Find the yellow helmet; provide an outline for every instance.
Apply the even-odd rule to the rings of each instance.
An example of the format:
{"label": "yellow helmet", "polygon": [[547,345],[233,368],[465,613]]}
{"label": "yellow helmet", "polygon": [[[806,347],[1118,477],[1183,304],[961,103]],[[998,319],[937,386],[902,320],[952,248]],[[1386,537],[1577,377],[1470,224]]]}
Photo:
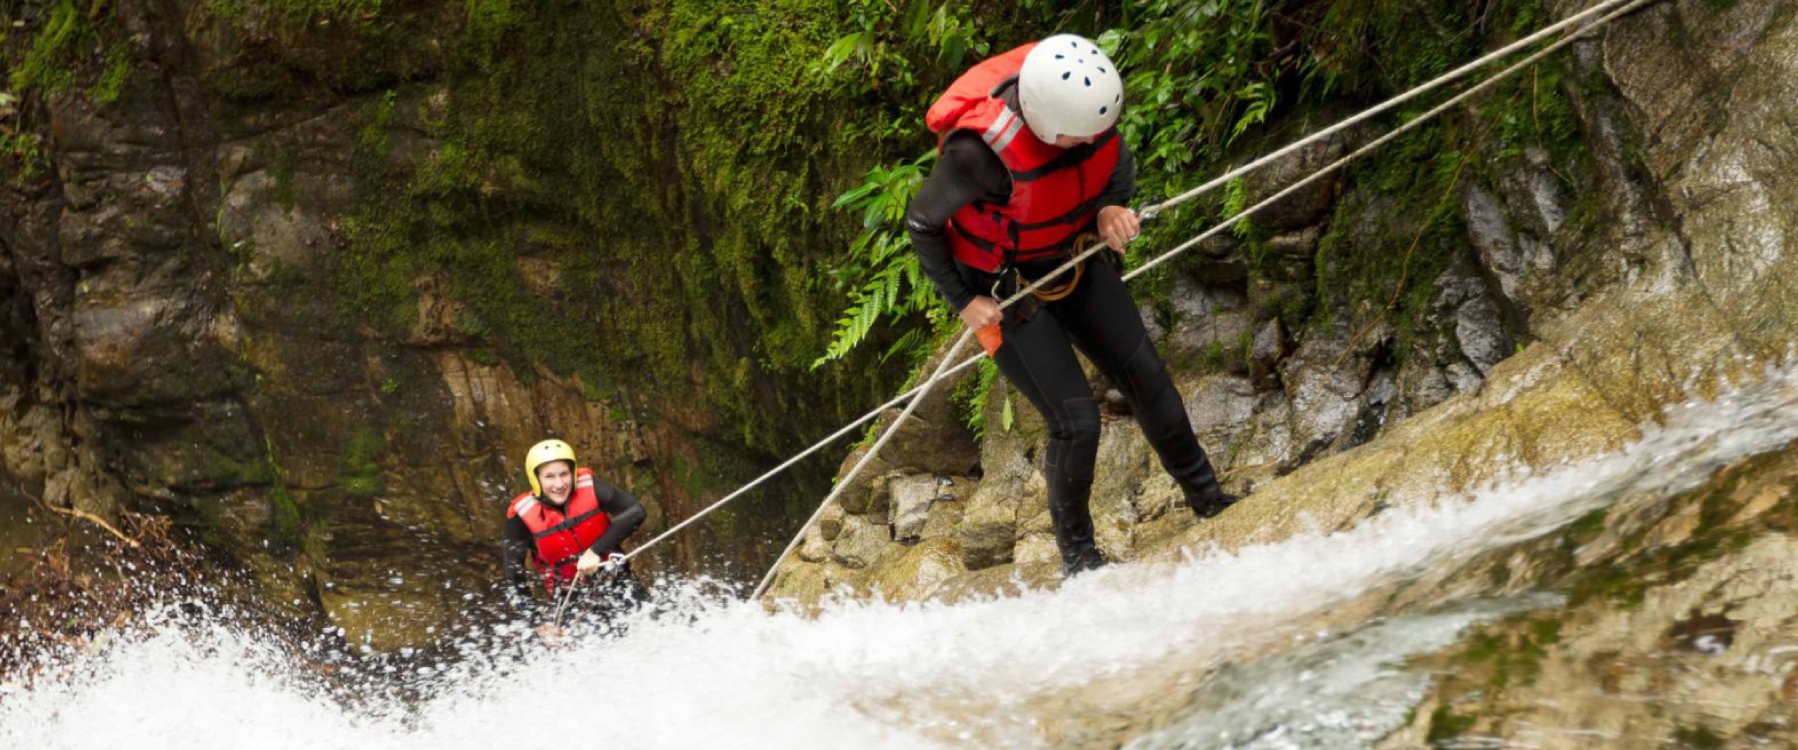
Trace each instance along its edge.
{"label": "yellow helmet", "polygon": [[569,462],[571,471],[576,465],[576,457],[570,446],[561,440],[549,439],[536,444],[528,451],[524,466],[534,495],[541,495],[543,491],[537,473],[538,468],[551,461],[565,460]]}

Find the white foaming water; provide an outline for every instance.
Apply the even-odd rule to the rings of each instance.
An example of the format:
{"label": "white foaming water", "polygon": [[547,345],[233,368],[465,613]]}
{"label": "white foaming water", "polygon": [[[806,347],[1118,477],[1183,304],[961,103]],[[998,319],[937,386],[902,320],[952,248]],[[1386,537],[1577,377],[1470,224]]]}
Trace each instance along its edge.
{"label": "white foaming water", "polygon": [[[1788,370],[1711,402],[1682,405],[1625,451],[1475,493],[1387,512],[1343,533],[1310,534],[1229,554],[1205,552],[1176,565],[1119,565],[1079,579],[1057,591],[951,605],[834,602],[812,619],[704,594],[691,584],[666,594],[680,615],[635,621],[627,636],[589,640],[557,653],[475,657],[428,679],[423,696],[412,705],[349,709],[320,696],[315,679],[263,641],[223,625],[156,626],[121,638],[77,669],[0,698],[0,748],[417,748],[430,750],[592,742],[635,748],[1047,746],[1036,699],[1068,694],[1097,679],[1160,681],[1168,694],[1193,691],[1192,666],[1277,649],[1318,613],[1365,592],[1496,547],[1544,534],[1630,490],[1687,488],[1736,458],[1774,449],[1798,438],[1798,377]],[[1473,617],[1443,619],[1447,639]],[[1220,703],[1236,714],[1254,702]]]}

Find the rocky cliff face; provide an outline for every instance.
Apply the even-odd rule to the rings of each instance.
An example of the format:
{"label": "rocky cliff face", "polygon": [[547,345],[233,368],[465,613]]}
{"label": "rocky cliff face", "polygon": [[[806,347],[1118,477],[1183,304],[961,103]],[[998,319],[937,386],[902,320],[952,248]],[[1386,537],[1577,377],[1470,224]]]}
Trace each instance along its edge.
{"label": "rocky cliff face", "polygon": [[[1454,116],[1471,143],[1496,143],[1493,159],[1468,167],[1469,152],[1388,156],[1433,159],[1448,173],[1438,198],[1454,220],[1435,225],[1400,200],[1411,188],[1384,178],[1384,167],[1362,168],[1254,218],[1255,233],[1217,244],[1171,279],[1171,306],[1138,293],[1159,331],[1199,435],[1233,490],[1254,494],[1217,520],[1195,523],[1116,397],[1106,423],[1093,502],[1099,545],[1117,560],[1171,558],[1185,548],[1234,547],[1283,538],[1303,528],[1341,529],[1393,506],[1468,490],[1518,467],[1545,467],[1617,447],[1669,404],[1786,355],[1798,318],[1787,281],[1794,258],[1784,241],[1797,222],[1789,93],[1798,23],[1793,4],[1669,2],[1652,6],[1568,50],[1557,88],[1577,129],[1577,146],[1541,144],[1506,126],[1537,111],[1479,105]],[[837,587],[903,599],[955,597],[1002,588],[1014,580],[1051,585],[1057,577],[1037,453],[1044,434],[1025,404],[1013,429],[1000,429],[1003,390],[994,390],[978,465],[945,465],[935,457],[972,438],[935,405],[902,429],[910,443],[883,455],[853,498],[830,510],[775,580],[774,596],[810,601]],[[1387,306],[1321,298],[1316,314],[1296,324],[1282,304],[1325,275],[1378,247],[1407,262],[1438,264],[1392,294],[1423,299],[1417,317],[1394,321]],[[1362,133],[1303,152],[1246,183],[1248,195],[1264,195],[1370,137]],[[1211,368],[1199,354],[1221,350],[1243,353]]]}
{"label": "rocky cliff face", "polygon": [[[776,37],[722,51],[701,39],[661,46],[711,19],[626,4],[603,8],[472,3],[257,3],[130,0],[91,7],[67,2],[20,2],[5,8],[8,84],[0,114],[0,481],[37,504],[108,516],[122,509],[170,514],[258,572],[271,601],[346,629],[349,638],[387,648],[422,640],[428,627],[453,622],[498,574],[497,532],[525,447],[549,434],[567,438],[594,469],[646,501],[651,532],[667,526],[887,384],[804,368],[822,343],[830,290],[807,279],[845,238],[839,222],[809,217],[848,166],[767,145],[824,123],[823,88],[781,104],[818,112],[763,129],[742,117],[774,102],[759,55],[784,48]],[[645,559],[641,574],[755,567],[787,495],[825,480],[823,467],[802,471]],[[693,93],[688,77],[727,87],[734,75],[713,64],[742,67],[732,101]],[[760,203],[769,188],[794,197],[779,208]]]}

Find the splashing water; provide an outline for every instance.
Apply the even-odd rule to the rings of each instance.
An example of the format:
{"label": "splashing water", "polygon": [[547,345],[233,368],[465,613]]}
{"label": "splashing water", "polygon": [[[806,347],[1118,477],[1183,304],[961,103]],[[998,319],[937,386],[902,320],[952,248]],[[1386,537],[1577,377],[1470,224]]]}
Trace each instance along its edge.
{"label": "splashing water", "polygon": [[370,687],[360,701],[333,700],[315,675],[276,642],[214,619],[166,614],[116,636],[78,664],[0,697],[0,746],[46,748],[484,748],[564,742],[574,727],[593,727],[592,741],[633,748],[746,747],[1034,747],[1135,738],[1135,747],[1346,747],[1371,742],[1398,723],[1422,690],[1413,677],[1397,679],[1383,664],[1452,642],[1467,625],[1540,604],[1542,596],[1475,602],[1434,612],[1368,621],[1330,610],[1367,594],[1554,530],[1630,491],[1672,492],[1694,486],[1729,461],[1783,447],[1798,437],[1798,372],[1782,371],[1713,400],[1679,405],[1622,451],[1561,469],[1522,476],[1462,498],[1410,503],[1341,533],[1305,535],[1232,553],[1204,552],[1172,565],[1119,565],[1073,581],[1059,590],[949,605],[832,601],[815,617],[763,610],[690,580],[663,587],[661,617],[635,616],[622,637],[590,638],[553,654],[530,646],[522,626],[512,626],[450,665],[404,675],[410,701],[389,687]]}

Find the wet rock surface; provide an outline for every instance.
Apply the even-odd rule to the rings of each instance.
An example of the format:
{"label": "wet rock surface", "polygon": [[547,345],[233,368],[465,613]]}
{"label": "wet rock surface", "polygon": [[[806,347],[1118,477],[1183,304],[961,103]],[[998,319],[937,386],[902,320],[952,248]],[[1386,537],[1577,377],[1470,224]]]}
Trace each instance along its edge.
{"label": "wet rock surface", "polygon": [[[0,159],[0,479],[35,503],[111,518],[122,509],[172,516],[253,571],[272,606],[345,629],[348,640],[382,649],[416,646],[461,618],[465,592],[485,597],[500,571],[498,539],[506,501],[522,488],[516,462],[527,446],[551,434],[569,440],[585,463],[647,504],[647,532],[665,528],[754,464],[780,436],[764,434],[761,449],[708,399],[698,371],[661,364],[641,378],[642,363],[555,369],[526,357],[470,301],[510,289],[471,290],[438,273],[397,279],[414,305],[391,315],[358,302],[358,287],[383,283],[372,271],[346,284],[344,265],[368,259],[370,194],[408,189],[400,175],[433,175],[468,146],[443,140],[445,122],[455,112],[491,107],[465,98],[447,40],[467,20],[459,3],[419,3],[364,19],[289,18],[281,4],[125,1],[87,12],[79,23],[106,27],[107,58],[124,62],[115,99],[75,86],[23,96],[11,81],[0,108],[0,134],[40,138],[41,164],[21,158],[9,139]],[[439,184],[420,204],[462,188],[509,209],[480,218],[482,230],[516,221],[533,227],[501,275],[544,309],[597,294],[630,305],[662,290],[633,289],[621,273],[604,284],[537,252],[556,212],[525,172],[551,170],[513,158],[462,186]],[[638,575],[728,567],[763,553],[766,513],[749,513],[735,527],[707,526],[639,560]],[[5,13],[17,31],[4,42],[8,63],[27,53],[54,4],[26,3]],[[727,366],[742,402],[779,397],[746,349]],[[598,339],[637,320],[622,314],[565,321],[575,337]],[[809,392],[780,430],[802,431],[808,408],[829,411],[834,391]],[[710,321],[672,320],[671,340]],[[651,379],[669,386],[656,396],[628,387]],[[921,444],[918,455],[957,452]]]}

